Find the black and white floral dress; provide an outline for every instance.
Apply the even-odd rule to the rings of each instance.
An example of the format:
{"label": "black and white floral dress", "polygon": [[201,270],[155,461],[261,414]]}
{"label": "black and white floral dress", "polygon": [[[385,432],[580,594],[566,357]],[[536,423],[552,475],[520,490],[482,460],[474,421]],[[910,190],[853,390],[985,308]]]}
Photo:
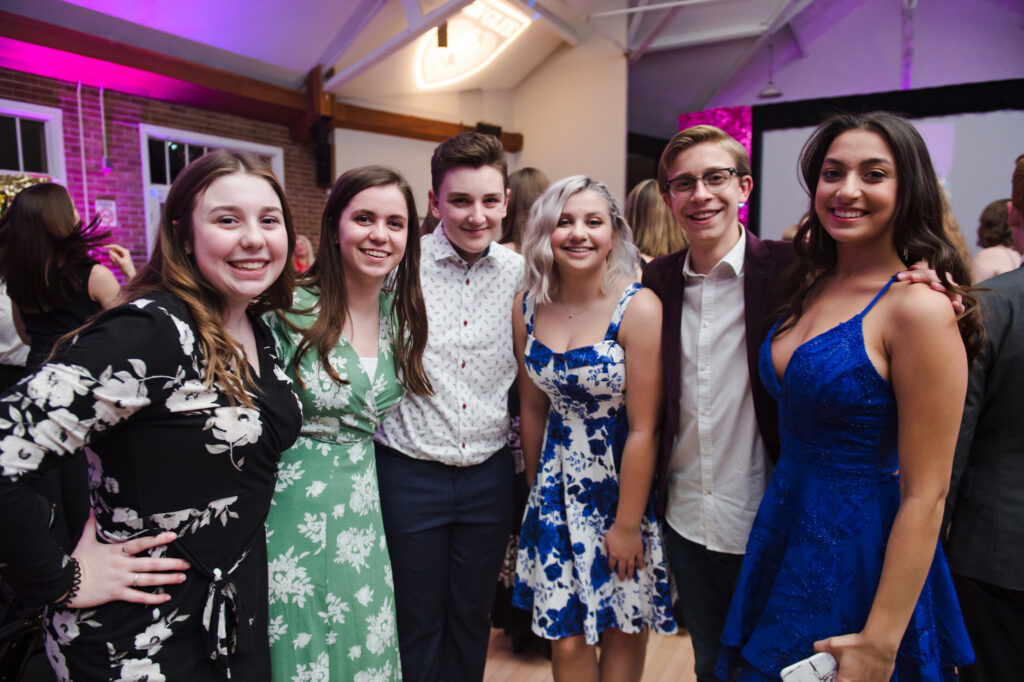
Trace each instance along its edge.
{"label": "black and white floral dress", "polygon": [[31,477],[83,447],[89,463],[91,497],[100,541],[115,542],[171,530],[179,535],[173,544],[152,550],[151,556],[185,557],[191,564],[184,583],[163,588],[172,599],[156,607],[118,601],[83,610],[50,607],[46,617],[47,654],[60,680],[189,680],[269,680],[265,520],[273,491],[279,453],[295,441],[302,413],[287,378],[277,365],[272,337],[262,321],[252,318],[258,349],[259,376],[252,408],[231,405],[217,385],[208,390],[201,381],[205,363],[194,323],[186,306],[171,294],[156,292],[109,311],[50,363],[0,397],[0,557],[6,577],[28,603],[53,603],[70,589],[73,572],[64,555],[47,533],[48,510],[38,501],[29,484]]}

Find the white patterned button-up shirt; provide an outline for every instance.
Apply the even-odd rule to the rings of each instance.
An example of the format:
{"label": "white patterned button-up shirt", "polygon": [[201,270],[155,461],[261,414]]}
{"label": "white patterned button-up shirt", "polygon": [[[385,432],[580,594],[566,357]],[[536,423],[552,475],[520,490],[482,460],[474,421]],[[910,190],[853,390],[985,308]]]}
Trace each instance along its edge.
{"label": "white patterned button-up shirt", "polygon": [[428,316],[429,332],[423,363],[435,392],[429,398],[407,394],[378,430],[376,440],[415,459],[431,460],[454,466],[469,466],[481,463],[507,444],[509,424],[507,397],[517,371],[512,339],[512,306],[515,293],[520,289],[524,269],[522,256],[493,242],[479,261],[470,266],[456,253],[439,224],[433,233],[421,237],[421,282]]}

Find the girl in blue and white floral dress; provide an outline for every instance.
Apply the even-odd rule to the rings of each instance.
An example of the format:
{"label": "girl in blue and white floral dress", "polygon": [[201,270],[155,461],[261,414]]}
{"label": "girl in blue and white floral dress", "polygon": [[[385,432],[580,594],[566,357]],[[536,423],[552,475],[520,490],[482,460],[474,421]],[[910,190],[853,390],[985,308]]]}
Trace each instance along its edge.
{"label": "girl in blue and white floral dress", "polygon": [[[531,490],[521,530],[513,602],[532,612],[534,632],[553,641],[552,662],[556,679],[638,679],[642,672],[648,630],[667,634],[675,631],[667,569],[650,493],[656,454],[658,416],[663,393],[660,340],[660,301],[635,281],[637,252],[617,201],[605,185],[580,175],[557,182],[535,202],[525,234],[526,291],[518,297],[513,317],[516,353],[520,364],[521,429],[527,476]],[[601,644],[600,662],[595,650]]]}

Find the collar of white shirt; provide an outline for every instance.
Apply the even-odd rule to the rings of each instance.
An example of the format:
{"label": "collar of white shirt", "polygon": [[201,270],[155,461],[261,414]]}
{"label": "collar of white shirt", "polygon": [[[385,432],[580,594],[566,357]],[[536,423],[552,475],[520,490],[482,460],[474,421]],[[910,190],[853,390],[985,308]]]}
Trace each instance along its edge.
{"label": "collar of white shirt", "polygon": [[[454,259],[465,262],[461,255],[456,251],[444,232],[442,223],[438,223],[434,230],[421,243],[425,255],[430,255],[436,260]],[[491,242],[480,257],[480,262],[500,256],[493,255],[495,242]],[[499,250],[510,251],[503,248]]]}
{"label": "collar of white shirt", "polygon": [[[747,237],[745,228],[739,223],[740,235],[738,241],[730,250],[709,272],[707,277],[723,276],[730,274],[741,275],[743,272]],[[690,258],[690,250],[688,250],[683,265],[683,272],[684,280],[693,277],[705,277],[693,271]],[[726,267],[730,268],[733,273],[725,273],[721,271]]]}

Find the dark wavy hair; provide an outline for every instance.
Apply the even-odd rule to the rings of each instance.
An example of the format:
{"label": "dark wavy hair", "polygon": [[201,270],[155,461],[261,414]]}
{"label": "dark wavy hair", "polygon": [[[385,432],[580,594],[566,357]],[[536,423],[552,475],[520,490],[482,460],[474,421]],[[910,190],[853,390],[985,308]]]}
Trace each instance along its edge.
{"label": "dark wavy hair", "polygon": [[809,218],[798,230],[793,242],[797,259],[785,278],[786,290],[795,292],[780,314],[790,319],[778,328],[778,333],[792,326],[803,312],[808,293],[820,279],[835,270],[837,259],[836,242],[824,228],[814,209],[816,191],[824,161],[832,143],[841,133],[856,129],[876,133],[885,141],[893,155],[897,185],[896,202],[891,220],[894,248],[906,267],[923,259],[934,269],[947,289],[962,296],[965,310],[957,319],[969,360],[975,358],[985,341],[978,304],[965,287],[971,283],[969,268],[943,229],[943,195],[925,143],[914,126],[900,116],[887,112],[870,112],[862,114],[841,113],[829,117],[817,128],[802,149],[799,162],[803,185],[810,197]]}
{"label": "dark wavy hair", "polygon": [[298,363],[309,350],[315,348],[321,365],[335,383],[348,383],[339,377],[329,360],[330,354],[340,339],[348,311],[344,266],[340,253],[338,228],[342,213],[354,197],[368,188],[394,186],[403,194],[407,208],[407,243],[402,259],[385,284],[386,289],[394,292],[395,354],[404,387],[416,395],[430,395],[432,388],[422,363],[427,337],[427,314],[419,280],[420,242],[415,225],[418,217],[412,190],[407,181],[396,171],[381,166],[371,165],[350,170],[340,176],[333,185],[322,216],[319,245],[315,261],[298,284],[319,291],[318,301],[312,308],[292,310],[299,314],[316,314],[316,319],[308,329],[300,330],[283,316],[283,320],[302,335],[291,363],[294,374],[299,382]]}
{"label": "dark wavy hair", "polygon": [[246,390],[257,391],[248,363],[225,328],[220,313],[225,303],[224,297],[201,273],[192,254],[194,236],[193,211],[199,199],[211,184],[220,177],[237,173],[244,173],[262,178],[269,184],[280,200],[288,242],[285,268],[268,289],[250,303],[247,310],[254,315],[291,305],[294,285],[294,271],[290,264],[295,242],[295,233],[289,206],[283,190],[267,162],[255,154],[221,149],[207,153],[186,166],[175,179],[169,190],[160,221],[158,239],[149,261],[122,291],[122,300],[131,301],[155,290],[168,291],[182,300],[187,306],[196,324],[202,349],[207,362],[203,378],[207,385],[218,384],[233,401],[253,407]]}
{"label": "dark wavy hair", "polygon": [[1013,247],[1012,236],[1008,222],[1008,212],[1007,205],[1011,199],[1007,198],[991,202],[984,208],[979,218],[979,224],[977,228],[977,246],[984,248],[995,246],[1002,246]]}
{"label": "dark wavy hair", "polygon": [[9,297],[25,312],[42,312],[59,307],[69,300],[69,291],[77,290],[88,283],[79,281],[76,265],[89,258],[89,252],[109,237],[111,232],[98,230],[99,215],[86,226],[77,216],[70,196],[63,186],[53,183],[41,183],[22,189],[0,219],[0,279],[6,283]]}

